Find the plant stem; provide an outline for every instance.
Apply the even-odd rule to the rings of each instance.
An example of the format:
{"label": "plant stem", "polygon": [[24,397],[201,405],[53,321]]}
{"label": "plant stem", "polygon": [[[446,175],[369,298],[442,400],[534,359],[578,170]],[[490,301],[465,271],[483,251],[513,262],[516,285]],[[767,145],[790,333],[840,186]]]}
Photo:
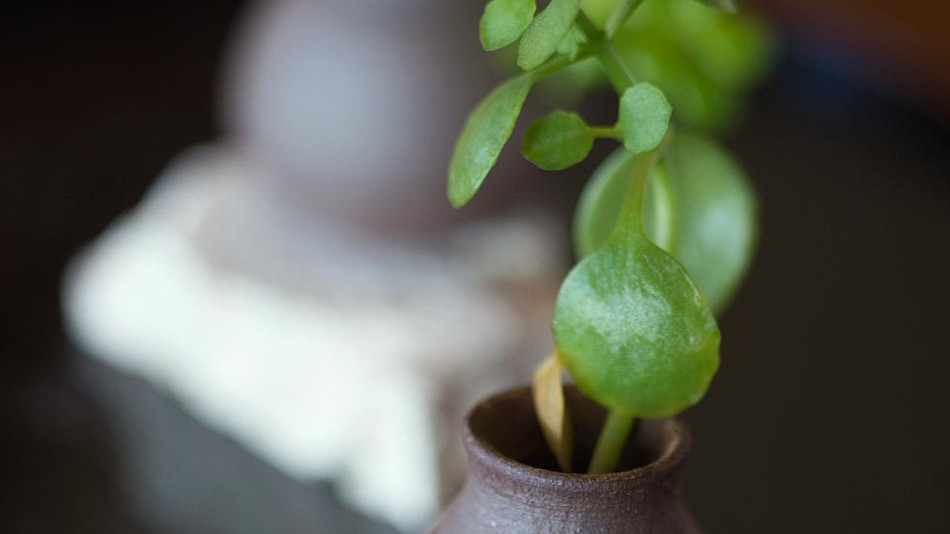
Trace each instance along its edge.
{"label": "plant stem", "polygon": [[[596,57],[611,84],[618,94],[622,95],[626,89],[634,84],[636,80],[626,67],[612,40],[613,34],[602,32],[582,10],[575,21],[575,27],[589,40],[586,50]],[[634,9],[639,6],[642,0],[626,0],[619,10],[613,14],[608,22],[608,32],[611,21],[616,18],[621,22],[613,22],[619,26],[627,19]]]}
{"label": "plant stem", "polygon": [[644,0],[625,0],[623,4],[615,11],[611,15],[607,21],[605,27],[605,33],[608,40],[612,39],[621,26],[626,22],[630,15]]}
{"label": "plant stem", "polygon": [[575,26],[588,41],[590,43],[596,46],[602,43],[606,40],[605,35],[589,18],[582,10],[575,21]]}
{"label": "plant stem", "polygon": [[590,129],[591,132],[595,137],[600,138],[614,139],[619,141],[623,139],[617,127],[613,126],[607,126],[597,127],[591,126]]}
{"label": "plant stem", "polygon": [[546,62],[540,66],[526,73],[528,74],[535,83],[563,69],[594,55],[595,51],[588,47],[584,47],[573,58],[565,55],[558,56]]}
{"label": "plant stem", "polygon": [[605,474],[613,471],[619,460],[620,454],[635,423],[635,419],[631,416],[615,411],[609,411],[596,445],[595,450],[588,469],[588,474]]}
{"label": "plant stem", "polygon": [[622,95],[626,89],[632,86],[635,82],[635,78],[626,67],[612,42],[606,41],[601,46],[597,52],[596,57],[612,85],[618,94]]}

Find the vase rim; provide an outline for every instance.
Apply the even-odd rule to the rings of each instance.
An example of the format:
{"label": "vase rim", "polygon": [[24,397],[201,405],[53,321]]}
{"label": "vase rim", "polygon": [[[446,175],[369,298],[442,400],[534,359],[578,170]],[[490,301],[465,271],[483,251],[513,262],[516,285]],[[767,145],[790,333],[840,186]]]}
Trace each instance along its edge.
{"label": "vase rim", "polygon": [[587,487],[592,483],[609,484],[626,483],[664,473],[676,468],[684,459],[688,452],[691,439],[688,429],[679,419],[673,417],[658,419],[642,419],[662,424],[666,437],[659,456],[647,464],[627,470],[603,474],[567,473],[534,466],[512,459],[498,450],[490,443],[472,431],[472,419],[480,415],[495,404],[531,394],[531,387],[524,386],[499,392],[483,400],[474,406],[466,418],[463,433],[463,440],[466,448],[473,459],[494,470],[499,468],[522,477],[528,477],[540,483],[573,486],[580,484]]}

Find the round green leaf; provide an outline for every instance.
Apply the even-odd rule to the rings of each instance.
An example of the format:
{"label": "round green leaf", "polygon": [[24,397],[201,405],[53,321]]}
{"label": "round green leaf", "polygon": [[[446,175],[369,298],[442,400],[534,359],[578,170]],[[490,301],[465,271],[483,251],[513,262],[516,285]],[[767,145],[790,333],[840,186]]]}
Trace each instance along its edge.
{"label": "round green leaf", "polygon": [[534,17],[536,6],[535,0],[492,0],[487,4],[480,21],[480,40],[484,49],[490,51],[502,48],[516,41],[524,32]]}
{"label": "round green leaf", "polygon": [[559,293],[553,324],[554,336],[564,364],[584,394],[609,408],[639,417],[663,417],[672,415],[700,401],[718,367],[719,332],[712,314],[698,290],[678,263],[659,248],[644,239],[628,247],[612,242],[581,261],[567,277]]}
{"label": "round green leaf", "polygon": [[449,165],[447,194],[451,204],[457,208],[466,204],[477,192],[488,173],[495,164],[511,133],[532,85],[530,77],[525,75],[512,78],[496,88],[483,99],[470,114],[458,139]]}
{"label": "round green leaf", "polygon": [[755,194],[743,170],[728,153],[711,141],[700,136],[678,132],[669,150],[668,158],[678,211],[676,256],[690,274],[716,313],[723,311],[728,304],[750,265],[757,241],[757,204]]}
{"label": "round green leaf", "polygon": [[[559,353],[581,392],[612,410],[638,417],[663,417],[675,414],[701,400],[718,366],[720,335],[714,318],[701,293],[678,262],[647,239],[637,221],[641,214],[642,195],[631,189],[626,196],[622,220],[606,243],[578,263],[565,280],[558,295],[552,327]],[[639,188],[651,166],[644,166],[640,160],[630,183]]]}
{"label": "round green leaf", "polygon": [[621,98],[618,125],[623,137],[623,145],[630,151],[636,154],[657,148],[662,140],[668,128],[672,110],[663,93],[653,85],[643,82],[627,89]]}
{"label": "round green leaf", "polygon": [[536,121],[530,126],[525,135],[523,150],[524,157],[540,168],[547,170],[563,170],[585,160],[593,145],[595,136],[581,117],[576,114],[558,110]]}
{"label": "round green leaf", "polygon": [[517,64],[524,70],[531,70],[541,65],[557,51],[566,35],[571,28],[580,10],[580,0],[551,0],[548,6],[537,15],[525,31],[519,44]]}

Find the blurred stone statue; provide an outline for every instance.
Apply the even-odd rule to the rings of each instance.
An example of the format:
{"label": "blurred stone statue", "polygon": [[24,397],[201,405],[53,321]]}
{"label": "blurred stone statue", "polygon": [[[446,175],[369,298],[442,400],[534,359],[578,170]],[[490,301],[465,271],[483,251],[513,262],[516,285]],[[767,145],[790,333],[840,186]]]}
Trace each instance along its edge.
{"label": "blurred stone statue", "polygon": [[[119,219],[72,264],[66,284],[65,311],[75,339],[93,356],[147,380],[176,399],[197,419],[231,437],[295,479],[332,479],[346,501],[363,512],[407,531],[423,528],[454,489],[462,469],[457,430],[464,410],[474,398],[528,376],[529,366],[549,348],[548,318],[566,252],[560,249],[559,229],[540,211],[519,209],[520,216],[486,215],[476,206],[465,213],[452,211],[444,197],[446,163],[464,115],[494,79],[491,69],[460,70],[481,58],[472,26],[482,5],[429,0],[276,0],[251,6],[224,62],[220,102],[224,138],[186,151],[167,167],[138,208]],[[514,154],[507,154],[498,171],[510,178],[485,191],[491,197],[515,198],[529,167]]]}

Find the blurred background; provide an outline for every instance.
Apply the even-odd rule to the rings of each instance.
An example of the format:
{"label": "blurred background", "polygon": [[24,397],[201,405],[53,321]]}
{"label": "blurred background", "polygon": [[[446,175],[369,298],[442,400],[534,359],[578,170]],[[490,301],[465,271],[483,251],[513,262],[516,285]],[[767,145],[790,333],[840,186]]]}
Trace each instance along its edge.
{"label": "blurred background", "polygon": [[[554,175],[537,173],[512,150],[472,208],[453,213],[442,199],[444,165],[464,115],[500,74],[477,46],[478,2],[331,0],[104,2],[0,0],[0,530],[13,533],[410,532],[450,496],[459,473],[456,427],[466,406],[488,391],[522,381],[544,352],[553,293],[570,260],[569,215],[591,167]],[[713,129],[744,165],[761,197],[761,245],[747,280],[720,322],[724,337],[722,368],[704,403],[684,414],[695,435],[684,491],[697,517],[710,532],[925,532],[943,525],[950,438],[945,382],[950,373],[950,71],[950,6],[938,0],[759,1],[749,2],[755,58],[737,58],[759,66],[743,102],[694,109],[693,123]],[[610,96],[595,89],[576,102],[592,117],[611,117]],[[541,94],[528,112],[550,108]]]}

